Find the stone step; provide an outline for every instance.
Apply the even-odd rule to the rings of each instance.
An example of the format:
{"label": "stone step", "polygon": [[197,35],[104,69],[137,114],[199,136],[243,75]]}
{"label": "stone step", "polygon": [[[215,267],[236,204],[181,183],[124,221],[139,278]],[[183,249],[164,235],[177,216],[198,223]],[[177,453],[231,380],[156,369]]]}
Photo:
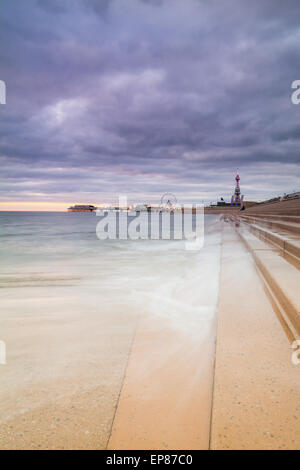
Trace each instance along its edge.
{"label": "stone step", "polygon": [[279,215],[269,214],[264,214],[254,213],[256,214],[246,215],[239,215],[244,219],[253,218],[264,219],[269,220],[269,219],[277,221],[282,221],[298,223],[300,224],[300,216]]}
{"label": "stone step", "polygon": [[263,277],[271,293],[274,297],[280,308],[285,320],[291,331],[295,339],[300,339],[300,271],[281,256],[279,249],[273,248],[265,242],[259,239],[248,230],[242,227],[236,229],[241,238],[252,253],[257,266]]}
{"label": "stone step", "polygon": [[249,224],[248,227],[251,233],[252,233],[260,238],[265,241],[273,244],[284,252],[293,257],[300,263],[300,239],[295,239],[288,236],[284,236],[275,232],[273,232],[265,228],[255,224]]}
{"label": "stone step", "polygon": [[300,234],[300,223],[281,221],[274,220],[274,219],[270,220],[263,218],[247,217],[249,218],[242,217],[243,220],[250,223],[266,227],[273,230],[278,231],[282,231],[290,233]]}
{"label": "stone step", "polygon": [[[279,315],[265,294],[265,284],[261,281],[251,255],[240,241],[237,233],[226,223],[224,229],[218,315],[218,331],[215,368],[214,389],[210,446],[211,450],[300,449],[300,412],[299,401],[300,391],[299,366],[295,366],[291,360],[292,353]],[[259,242],[258,238],[251,236]]]}

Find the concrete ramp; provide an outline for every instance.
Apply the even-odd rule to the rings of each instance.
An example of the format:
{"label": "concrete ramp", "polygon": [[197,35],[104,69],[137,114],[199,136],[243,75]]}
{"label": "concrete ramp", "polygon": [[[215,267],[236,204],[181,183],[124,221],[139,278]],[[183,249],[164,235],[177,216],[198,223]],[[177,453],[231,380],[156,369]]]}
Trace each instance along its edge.
{"label": "concrete ramp", "polygon": [[109,442],[108,449],[208,449],[209,441],[214,354],[215,350],[215,334],[212,332],[205,342],[191,342],[187,336],[182,336],[178,330],[172,330],[168,324],[155,321],[150,317],[141,319],[136,335],[117,409]]}

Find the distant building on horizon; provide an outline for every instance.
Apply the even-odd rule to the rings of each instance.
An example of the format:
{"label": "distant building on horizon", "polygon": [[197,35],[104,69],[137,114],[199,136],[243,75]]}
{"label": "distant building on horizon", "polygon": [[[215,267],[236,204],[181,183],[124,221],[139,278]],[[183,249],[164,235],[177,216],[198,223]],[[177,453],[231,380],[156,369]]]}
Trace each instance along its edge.
{"label": "distant building on horizon", "polygon": [[92,205],[75,205],[68,208],[68,212],[92,212],[96,210],[98,208]]}

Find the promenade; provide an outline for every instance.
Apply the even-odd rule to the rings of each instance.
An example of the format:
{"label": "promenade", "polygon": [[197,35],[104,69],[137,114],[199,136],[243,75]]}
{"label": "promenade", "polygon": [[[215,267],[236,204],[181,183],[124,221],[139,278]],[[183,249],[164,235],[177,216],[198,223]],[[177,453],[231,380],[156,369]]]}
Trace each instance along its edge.
{"label": "promenade", "polygon": [[[140,363],[149,356],[152,345],[159,351],[169,347],[176,338],[168,337],[167,344],[154,325],[144,320],[138,329],[121,393],[108,448],[113,449],[157,449],[161,448],[186,449],[300,449],[300,367],[292,363],[293,341],[300,339],[299,328],[300,294],[299,251],[300,247],[298,201],[278,204],[268,208],[268,216],[264,205],[241,212],[234,210],[225,212],[231,220],[224,222],[216,345],[213,331],[205,349],[194,349],[189,352],[188,363],[184,364],[181,357],[175,356],[153,375],[143,375],[143,379],[139,379]],[[207,365],[206,380],[199,380],[197,373],[197,360],[206,353]],[[189,401],[182,407],[182,397],[189,393]],[[280,211],[291,211],[292,216],[283,215]],[[183,345],[181,352],[186,353],[189,346]],[[211,369],[212,360],[216,366]]]}

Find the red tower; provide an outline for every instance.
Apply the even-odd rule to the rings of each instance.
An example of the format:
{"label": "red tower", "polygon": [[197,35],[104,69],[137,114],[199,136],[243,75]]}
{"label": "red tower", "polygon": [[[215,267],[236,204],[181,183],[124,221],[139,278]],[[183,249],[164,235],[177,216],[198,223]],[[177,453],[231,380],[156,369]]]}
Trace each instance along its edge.
{"label": "red tower", "polygon": [[235,178],[236,182],[234,193],[231,199],[231,205],[242,205],[243,197],[240,193],[240,177],[238,172],[238,170]]}

